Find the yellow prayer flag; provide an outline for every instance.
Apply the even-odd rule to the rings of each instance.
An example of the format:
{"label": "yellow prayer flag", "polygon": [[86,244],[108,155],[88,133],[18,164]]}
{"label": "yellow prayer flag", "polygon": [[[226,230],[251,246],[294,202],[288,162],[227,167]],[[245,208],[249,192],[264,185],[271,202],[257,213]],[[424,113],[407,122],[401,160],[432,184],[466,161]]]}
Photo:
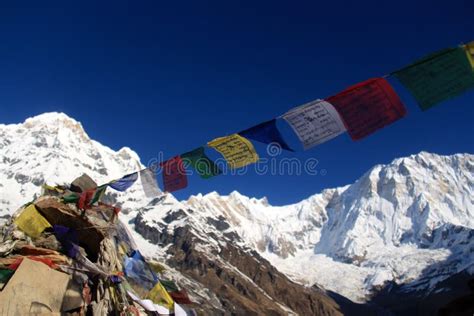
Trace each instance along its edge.
{"label": "yellow prayer flag", "polygon": [[51,227],[50,223],[38,212],[34,204],[30,204],[30,205],[26,207],[16,219],[15,223],[19,229],[26,233],[29,237],[37,238],[46,228]]}
{"label": "yellow prayer flag", "polygon": [[474,70],[474,42],[471,42],[466,45],[465,46],[466,53],[472,67]]}
{"label": "yellow prayer flag", "polygon": [[231,168],[236,168],[243,167],[249,164],[257,162],[259,158],[251,142],[248,140],[237,134],[231,134],[233,135],[217,138],[208,143],[208,146],[213,148],[223,155],[223,156],[229,164]]}
{"label": "yellow prayer flag", "polygon": [[170,310],[172,310],[174,302],[173,300],[161,283],[162,282],[159,282],[151,289],[146,298],[151,300],[152,301],[156,304],[162,305]]}

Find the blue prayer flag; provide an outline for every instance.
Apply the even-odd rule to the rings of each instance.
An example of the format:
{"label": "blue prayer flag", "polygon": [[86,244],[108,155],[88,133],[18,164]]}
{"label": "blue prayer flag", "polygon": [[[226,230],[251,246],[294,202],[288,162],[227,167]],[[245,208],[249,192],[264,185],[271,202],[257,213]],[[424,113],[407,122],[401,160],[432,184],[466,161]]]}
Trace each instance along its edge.
{"label": "blue prayer flag", "polygon": [[276,125],[276,119],[272,119],[272,120],[264,122],[245,130],[237,133],[243,137],[257,141],[266,144],[275,143],[279,144],[281,148],[290,151],[295,151],[289,147],[284,140],[281,134]]}
{"label": "blue prayer flag", "polygon": [[124,272],[127,278],[133,281],[148,291],[152,289],[156,284],[159,281],[157,276],[146,262],[141,254],[138,250],[135,250],[130,257],[125,257],[124,262]]}
{"label": "blue prayer flag", "polygon": [[138,172],[133,172],[135,173],[129,174],[117,180],[113,181],[109,183],[109,186],[114,189],[121,192],[125,191],[135,183],[135,182],[138,178]]}

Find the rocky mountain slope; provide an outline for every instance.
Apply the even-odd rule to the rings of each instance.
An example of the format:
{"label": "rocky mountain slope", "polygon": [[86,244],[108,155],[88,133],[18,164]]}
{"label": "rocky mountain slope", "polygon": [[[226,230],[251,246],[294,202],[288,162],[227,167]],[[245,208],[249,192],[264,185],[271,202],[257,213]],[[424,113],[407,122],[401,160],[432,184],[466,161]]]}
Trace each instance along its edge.
{"label": "rocky mountain slope", "polygon": [[[215,193],[193,196],[186,201],[177,201],[170,193],[150,201],[145,198],[139,185],[135,184],[124,194],[113,193],[109,198],[119,201],[124,207],[122,218],[133,230],[133,234],[145,254],[165,262],[168,267],[192,292],[193,298],[214,312],[225,310],[244,313],[287,314],[292,312],[306,315],[337,313],[337,305],[325,295],[326,289],[360,303],[371,301],[393,308],[387,296],[406,297],[414,293],[423,296],[449,292],[449,280],[458,275],[474,275],[474,154],[443,156],[423,152],[409,157],[396,159],[388,165],[376,165],[352,185],[324,191],[294,205],[272,206],[265,198],[257,199],[243,196],[236,191],[226,197]],[[42,182],[67,182],[84,171],[101,183],[135,170],[140,163],[137,155],[127,148],[116,152],[89,139],[78,123],[62,114],[45,114],[17,125],[0,125],[0,216],[8,214],[38,191]]]}

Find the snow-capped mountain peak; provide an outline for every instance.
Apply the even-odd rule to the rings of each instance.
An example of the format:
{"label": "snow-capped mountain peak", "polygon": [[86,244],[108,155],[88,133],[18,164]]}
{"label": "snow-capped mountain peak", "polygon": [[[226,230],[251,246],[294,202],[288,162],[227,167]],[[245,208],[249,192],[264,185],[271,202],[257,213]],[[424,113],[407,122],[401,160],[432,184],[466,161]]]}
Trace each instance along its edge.
{"label": "snow-capped mountain peak", "polygon": [[[0,174],[2,179],[0,194],[0,217],[13,212],[21,205],[29,201],[36,194],[40,194],[42,183],[55,184],[68,183],[83,173],[87,173],[100,184],[116,179],[128,173],[138,170],[142,167],[139,157],[134,151],[127,147],[122,148],[117,152],[95,141],[90,139],[80,123],[63,113],[52,112],[43,114],[27,119],[23,123],[17,124],[0,125]],[[132,199],[144,198],[143,192],[135,192],[137,196]],[[123,194],[116,193],[115,197]]]}

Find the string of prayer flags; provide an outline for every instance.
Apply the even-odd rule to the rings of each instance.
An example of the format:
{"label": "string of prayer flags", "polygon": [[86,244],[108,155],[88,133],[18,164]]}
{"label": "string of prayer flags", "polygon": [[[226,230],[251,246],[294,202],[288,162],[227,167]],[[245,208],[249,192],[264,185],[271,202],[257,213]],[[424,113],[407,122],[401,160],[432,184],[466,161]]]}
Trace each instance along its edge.
{"label": "string of prayer flags", "polygon": [[282,116],[290,125],[303,145],[304,151],[339,135],[345,131],[344,125],[336,109],[329,103],[323,100],[316,100],[291,110]]}
{"label": "string of prayer flags", "polygon": [[[283,150],[294,151],[286,142],[277,126],[277,120],[282,118],[289,124],[306,150],[329,140],[347,131],[353,140],[359,140],[398,120],[406,115],[406,108],[385,77],[370,79],[352,86],[339,93],[324,100],[316,100],[292,109],[278,118],[272,119],[231,135],[217,138],[206,144],[221,154],[231,168],[240,168],[258,161],[259,157],[250,139],[266,144],[278,144]],[[443,101],[454,97],[470,89],[474,89],[474,41],[462,46],[442,50],[429,55],[403,68],[392,73],[409,91],[414,97],[422,110],[426,110]],[[202,178],[207,179],[223,173],[218,165],[206,155],[204,146],[193,150],[177,156],[159,164],[163,171],[164,191],[171,192],[186,188],[188,184],[185,168],[190,164]],[[76,202],[85,209],[99,200],[108,185],[117,191],[126,191],[140,177],[146,196],[153,197],[161,194],[155,176],[158,163],[146,169],[129,174],[102,187],[98,187],[93,197],[87,190],[92,190],[91,183],[97,185],[90,179],[81,179],[80,183],[72,183],[70,188],[77,187],[76,191],[63,197],[63,201],[67,203]],[[63,189],[45,186],[44,190],[59,191]],[[85,192],[82,196],[74,192]]]}
{"label": "string of prayer flags", "polygon": [[30,237],[35,238],[39,237],[42,232],[47,228],[51,227],[51,224],[39,213],[34,204],[31,204],[26,207],[16,219],[14,223],[15,223],[17,227]]}
{"label": "string of prayer flags", "polygon": [[456,47],[458,48],[446,49],[430,55],[398,71],[394,72],[395,77],[409,90],[416,100],[422,110],[426,110],[441,102],[454,97],[474,87],[474,73],[471,64],[463,47]]}
{"label": "string of prayer flags", "polygon": [[138,172],[134,172],[134,173],[129,174],[117,180],[115,180],[109,183],[109,186],[116,190],[121,192],[125,191],[135,183],[135,182],[138,178]]}
{"label": "string of prayer flags", "polygon": [[221,174],[222,172],[216,164],[208,158],[204,151],[203,146],[198,148],[191,151],[180,155],[180,156],[186,164],[190,164],[194,168],[201,178],[207,179],[217,175]]}
{"label": "string of prayer flags", "polygon": [[166,161],[161,163],[160,166],[162,167],[164,188],[166,192],[171,192],[179,190],[185,188],[188,184],[187,177],[185,173],[185,168],[182,160],[180,156],[176,156]]}
{"label": "string of prayer flags", "polygon": [[266,144],[277,143],[283,149],[290,151],[295,151],[289,147],[284,140],[281,134],[276,125],[276,119],[272,119],[272,120],[264,122],[245,130],[238,133],[240,135],[245,138],[250,139]]}
{"label": "string of prayer flags", "polygon": [[155,174],[151,168],[142,169],[139,173],[143,189],[146,197],[153,198],[161,194],[162,193],[160,189],[156,180]]}
{"label": "string of prayer flags", "polygon": [[465,48],[467,56],[473,70],[474,70],[474,42],[470,42],[469,44],[465,45]]}
{"label": "string of prayer flags", "polygon": [[233,135],[217,138],[208,143],[209,147],[213,148],[220,153],[221,153],[231,168],[239,168],[258,161],[259,157],[250,141],[237,134],[231,134]]}
{"label": "string of prayer flags", "polygon": [[343,120],[349,134],[353,140],[358,140],[363,138],[405,116],[406,110],[403,104],[397,94],[386,80],[382,78],[373,78],[352,86],[340,93],[327,99],[328,102],[334,106]]}

